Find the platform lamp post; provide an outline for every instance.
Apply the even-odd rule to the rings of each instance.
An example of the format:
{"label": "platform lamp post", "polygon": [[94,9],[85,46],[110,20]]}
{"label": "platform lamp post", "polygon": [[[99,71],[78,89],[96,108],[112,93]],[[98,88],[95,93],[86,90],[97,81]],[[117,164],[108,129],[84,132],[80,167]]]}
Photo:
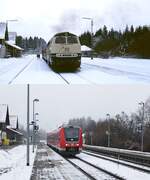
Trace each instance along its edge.
{"label": "platform lamp post", "polygon": [[36,122],[39,121],[36,117],[40,114],[39,113],[35,113],[35,117],[34,128],[33,132],[34,134],[34,147],[36,144],[36,136],[37,126]]}
{"label": "platform lamp post", "polygon": [[108,139],[107,144],[108,142],[107,146],[110,147],[110,114],[106,114],[106,118],[108,122],[108,125],[107,134]]}
{"label": "platform lamp post", "polygon": [[26,165],[29,166],[30,165],[30,161],[29,157],[30,159],[29,148],[29,137],[30,137],[29,133],[30,119],[30,115],[29,117],[30,111],[29,113],[30,107],[29,108],[30,102],[29,104],[30,96],[29,92],[30,94],[30,88],[28,83],[27,86],[27,161]]}
{"label": "platform lamp post", "polygon": [[125,118],[125,112],[123,111],[121,112],[122,116],[121,118],[124,122]]}
{"label": "platform lamp post", "polygon": [[142,111],[141,124],[141,151],[143,152],[144,136],[144,113],[145,107],[145,103],[141,101],[141,102],[138,104],[142,106]]}
{"label": "platform lamp post", "polygon": [[82,17],[82,19],[90,20],[91,22],[91,60],[93,60],[93,28],[94,22],[93,24],[93,19],[88,17]]}
{"label": "platform lamp post", "polygon": [[35,135],[34,131],[35,123],[35,113],[36,115],[35,110],[35,102],[39,102],[39,99],[34,99],[33,102],[33,134],[32,138],[33,144],[32,152],[34,153],[34,145]]}

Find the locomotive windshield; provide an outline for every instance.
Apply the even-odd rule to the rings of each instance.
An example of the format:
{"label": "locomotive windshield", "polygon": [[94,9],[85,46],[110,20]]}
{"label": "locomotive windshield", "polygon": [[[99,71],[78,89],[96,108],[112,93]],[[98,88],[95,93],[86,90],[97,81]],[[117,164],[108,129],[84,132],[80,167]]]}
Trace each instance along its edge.
{"label": "locomotive windshield", "polygon": [[77,38],[78,37],[72,36],[68,36],[67,39],[67,43],[70,44],[74,44],[78,43]]}
{"label": "locomotive windshield", "polygon": [[68,141],[78,141],[79,139],[79,128],[69,127],[65,128],[64,127],[65,135],[65,139]]}
{"label": "locomotive windshield", "polygon": [[65,36],[58,36],[57,38],[56,36],[55,43],[58,44],[65,44],[66,43],[66,39]]}

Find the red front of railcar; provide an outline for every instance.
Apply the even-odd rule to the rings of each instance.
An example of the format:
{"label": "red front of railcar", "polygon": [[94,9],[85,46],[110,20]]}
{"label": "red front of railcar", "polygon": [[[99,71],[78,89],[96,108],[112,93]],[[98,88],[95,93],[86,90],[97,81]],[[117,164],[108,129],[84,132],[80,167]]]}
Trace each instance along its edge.
{"label": "red front of railcar", "polygon": [[81,128],[72,126],[65,126],[67,127],[63,127],[60,131],[60,151],[63,151],[67,153],[76,154],[81,152],[82,148],[82,132]]}
{"label": "red front of railcar", "polygon": [[47,140],[47,144],[54,147],[54,148],[58,150],[62,153],[67,154],[76,154],[81,152],[82,148],[82,129],[78,127],[72,126],[67,126],[59,128],[59,130],[52,133],[49,133],[48,136]]}

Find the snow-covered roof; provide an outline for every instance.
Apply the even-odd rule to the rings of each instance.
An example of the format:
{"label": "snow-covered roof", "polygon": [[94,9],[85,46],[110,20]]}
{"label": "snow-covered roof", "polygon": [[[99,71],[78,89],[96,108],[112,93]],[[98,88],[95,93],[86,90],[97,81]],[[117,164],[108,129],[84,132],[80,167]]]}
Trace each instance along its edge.
{"label": "snow-covered roof", "polygon": [[22,48],[12,43],[14,42],[10,41],[6,41],[5,43],[8,45],[13,47],[19,50],[24,50]]}
{"label": "snow-covered roof", "polygon": [[5,123],[6,121],[7,107],[7,105],[6,104],[2,104],[1,106],[0,104],[0,123]]}
{"label": "snow-covered roof", "polygon": [[9,40],[10,43],[11,41],[11,44],[15,44],[17,33],[15,32],[8,32]]}
{"label": "snow-covered roof", "polygon": [[6,27],[6,23],[2,22],[0,24],[0,39],[5,39],[5,35]]}
{"label": "snow-covered roof", "polygon": [[84,45],[82,46],[81,47],[81,51],[91,51],[91,48],[88,47]]}
{"label": "snow-covered roof", "polygon": [[22,133],[9,127],[6,128],[11,131],[20,135],[24,135]]}
{"label": "snow-covered roof", "polygon": [[9,117],[10,123],[10,127],[14,129],[18,128],[17,127],[17,123],[18,117],[17,115],[10,115]]}

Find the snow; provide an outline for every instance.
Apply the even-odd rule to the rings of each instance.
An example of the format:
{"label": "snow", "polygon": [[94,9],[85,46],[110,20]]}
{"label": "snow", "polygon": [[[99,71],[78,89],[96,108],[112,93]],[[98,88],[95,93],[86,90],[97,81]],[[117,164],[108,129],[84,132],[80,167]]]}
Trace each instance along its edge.
{"label": "snow", "polygon": [[124,166],[117,163],[112,162],[108,160],[101,159],[96,157],[90,156],[83,153],[80,154],[76,156],[80,157],[82,159],[102,168],[113,173],[115,173],[124,178],[130,180],[141,180],[141,179],[145,180],[149,180],[150,176],[150,174],[149,173],[145,173],[141,171]]}
{"label": "snow", "polygon": [[0,123],[2,123],[6,122],[7,108],[9,107],[5,104],[1,104],[3,105],[0,105]]}
{"label": "snow", "polygon": [[[116,162],[117,163],[122,163],[128,165],[135,166],[133,167],[137,168],[135,167],[140,168],[150,171],[150,167],[147,167],[139,164],[135,164],[131,162],[123,161],[125,160],[117,159],[113,158],[104,156],[102,155],[96,154],[97,157],[99,157],[103,159],[103,158],[106,159],[107,157],[108,160],[112,160]],[[94,153],[90,152],[87,153],[92,155],[93,153],[95,155]],[[133,152],[137,153],[134,151],[133,151]],[[84,152],[86,151],[81,151]],[[149,156],[148,157],[149,159]]]}
{"label": "snow", "polygon": [[6,45],[7,43],[8,45],[13,47],[19,50],[24,50],[18,46],[13,43],[15,42],[11,40],[9,41],[5,41]]}
{"label": "snow", "polygon": [[9,41],[11,44],[15,44],[17,33],[15,32],[8,32],[9,40]]}
{"label": "snow", "polygon": [[5,33],[6,27],[6,23],[1,22],[0,25],[0,39],[5,39]]}
{"label": "snow", "polygon": [[87,180],[87,177],[80,172],[79,170],[74,167],[62,157],[51,149],[49,149],[50,154],[49,155],[49,160],[50,158],[51,162],[55,162],[56,163],[55,165],[55,169],[54,173],[53,171],[55,178],[57,173],[58,174],[56,179],[58,179],[61,173],[61,177],[62,179],[75,180]]}
{"label": "snow", "polygon": [[88,47],[84,45],[82,46],[81,47],[81,51],[91,51],[91,48]]}
{"label": "snow", "polygon": [[11,149],[0,150],[0,180],[19,180],[17,179],[25,180],[29,180],[30,178],[33,165],[35,155],[36,154],[31,152],[31,147],[30,150],[30,166],[26,166],[26,145],[20,145]]}
{"label": "snow", "polygon": [[[26,166],[26,145],[20,145],[10,149],[0,149],[0,180],[18,180],[18,176],[22,180],[29,180],[32,175],[38,179],[58,179],[62,180],[66,179],[71,180],[77,180],[75,179],[84,180],[88,178],[82,174],[79,170],[74,167],[67,161],[62,157],[47,146],[45,145],[40,146],[33,154],[30,146],[30,166]],[[105,160],[81,153],[78,155],[78,157],[109,171],[118,174],[126,179],[130,180],[139,180],[143,179],[145,180],[149,180],[150,175],[141,171],[127,167]],[[76,159],[70,158],[70,160],[74,162],[85,170],[89,172],[93,176],[94,176],[98,179],[114,179],[103,173],[98,173],[98,170],[92,168],[87,164],[80,162]],[[35,163],[33,167],[34,158],[39,166],[34,172],[34,168],[37,168]],[[46,166],[42,166],[42,162]]]}
{"label": "snow", "polygon": [[18,117],[17,115],[9,115],[10,127],[14,129],[18,128],[17,127],[17,123]]}
{"label": "snow", "polygon": [[77,159],[70,159],[70,161],[71,161],[77,165],[86,172],[87,172],[91,175],[96,179],[100,180],[104,180],[109,179],[109,180],[113,180],[116,179],[112,177],[101,171],[101,172],[93,167]]}
{"label": "snow", "polygon": [[0,84],[28,84],[26,83],[33,84],[66,84],[65,79],[71,84],[129,84],[145,84],[150,83],[150,60],[127,58],[111,58],[107,59],[95,58],[92,60],[89,58],[82,57],[81,64],[81,68],[74,72],[61,73],[61,76],[53,71],[45,62],[42,58],[37,58],[36,55],[28,55],[20,58],[16,58],[0,59]]}
{"label": "snow", "polygon": [[[107,73],[107,75],[115,76],[117,76],[116,79],[118,82],[119,84],[119,78],[120,80],[124,78],[125,82],[124,83],[128,82],[127,81],[131,82],[132,81],[137,82],[150,83],[150,59],[143,59],[125,58],[110,58],[108,59],[94,58],[94,60],[90,60],[89,58],[82,58],[83,65],[89,67],[89,65],[96,69],[100,68],[99,69],[99,70],[105,73]],[[108,79],[109,80],[107,81],[111,80],[112,79]],[[106,82],[107,80],[107,79],[105,79]],[[112,78],[110,76],[108,77]],[[107,78],[107,76],[105,77]]]}
{"label": "snow", "polygon": [[38,147],[37,151],[37,155],[36,155],[34,167],[32,171],[32,174],[31,179],[48,179],[71,180],[87,180],[87,177],[74,167],[67,161],[61,156],[52,150],[52,149],[45,145],[41,143]]}

